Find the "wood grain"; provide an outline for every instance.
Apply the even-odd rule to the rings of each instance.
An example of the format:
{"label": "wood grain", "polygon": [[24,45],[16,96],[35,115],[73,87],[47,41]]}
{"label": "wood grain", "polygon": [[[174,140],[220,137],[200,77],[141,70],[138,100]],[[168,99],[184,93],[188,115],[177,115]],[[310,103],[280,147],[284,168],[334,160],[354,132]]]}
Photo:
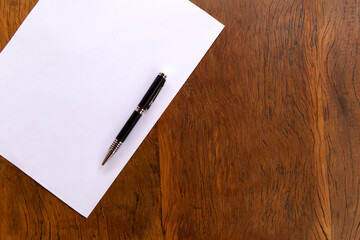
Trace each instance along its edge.
{"label": "wood grain", "polygon": [[[360,2],[356,0],[227,0],[194,0],[193,2],[227,26],[179,93],[88,219],[83,218],[4,159],[0,158],[0,239],[267,239],[326,239],[331,240],[360,239],[359,181],[360,177],[360,80]],[[5,46],[37,0],[0,0],[0,50]]]}

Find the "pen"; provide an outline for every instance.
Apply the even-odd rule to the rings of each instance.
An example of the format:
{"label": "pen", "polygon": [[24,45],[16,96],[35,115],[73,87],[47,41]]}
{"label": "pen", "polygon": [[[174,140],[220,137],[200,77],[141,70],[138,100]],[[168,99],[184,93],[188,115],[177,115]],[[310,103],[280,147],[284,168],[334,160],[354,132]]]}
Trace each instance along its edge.
{"label": "pen", "polygon": [[138,105],[136,109],[129,118],[123,127],[110,147],[106,156],[101,165],[103,165],[114,155],[125,140],[142,115],[145,111],[149,109],[165,83],[167,76],[163,73],[159,73],[150,87]]}

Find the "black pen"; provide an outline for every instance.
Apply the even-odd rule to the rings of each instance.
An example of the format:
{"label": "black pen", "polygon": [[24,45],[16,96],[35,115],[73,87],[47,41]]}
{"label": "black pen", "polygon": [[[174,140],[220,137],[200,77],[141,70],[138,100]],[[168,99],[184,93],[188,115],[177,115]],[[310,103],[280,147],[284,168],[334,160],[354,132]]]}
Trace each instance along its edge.
{"label": "black pen", "polygon": [[166,79],[166,75],[164,73],[160,73],[156,78],[138,105],[136,109],[132,114],[123,127],[110,147],[108,152],[105,158],[102,163],[103,166],[117,151],[121,145],[125,140],[144,112],[149,109],[165,83]]}

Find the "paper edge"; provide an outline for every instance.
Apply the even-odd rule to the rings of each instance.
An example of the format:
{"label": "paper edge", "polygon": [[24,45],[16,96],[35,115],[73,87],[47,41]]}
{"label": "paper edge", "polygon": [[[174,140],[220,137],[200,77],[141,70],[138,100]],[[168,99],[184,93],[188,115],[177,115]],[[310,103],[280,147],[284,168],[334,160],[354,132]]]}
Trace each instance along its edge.
{"label": "paper edge", "polygon": [[[193,73],[195,71],[199,64],[205,56],[209,51],[210,49],[214,44],[225,27],[224,25],[219,22],[217,23],[219,23],[223,26],[222,27],[219,31],[214,40],[207,50],[200,59],[199,61],[189,75],[176,93],[174,97],[167,105],[164,110],[161,114],[157,121],[155,122],[151,128],[151,129],[145,136],[140,143],[139,146],[131,156],[125,164],[123,168],[121,169],[119,173],[111,183],[109,187],[104,193],[101,197],[99,201],[90,212],[86,218],[91,215],[91,214],[94,210],[100,203],[104,196],[108,191],[123,170],[134,155],[138,150],[140,146],[144,141],[149,134],[150,132],[158,122],[169,106],[172,102],[174,98],[175,98]],[[217,21],[215,18],[213,19]]]}

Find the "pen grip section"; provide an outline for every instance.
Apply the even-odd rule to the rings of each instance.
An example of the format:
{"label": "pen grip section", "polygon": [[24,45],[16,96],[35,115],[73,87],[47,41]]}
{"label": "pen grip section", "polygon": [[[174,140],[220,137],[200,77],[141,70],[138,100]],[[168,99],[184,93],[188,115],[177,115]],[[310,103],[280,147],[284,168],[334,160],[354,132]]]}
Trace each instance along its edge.
{"label": "pen grip section", "polygon": [[116,139],[120,141],[120,142],[124,142],[127,137],[138,121],[140,119],[141,115],[141,114],[135,111],[134,111],[130,117],[127,121],[126,123],[117,136]]}

